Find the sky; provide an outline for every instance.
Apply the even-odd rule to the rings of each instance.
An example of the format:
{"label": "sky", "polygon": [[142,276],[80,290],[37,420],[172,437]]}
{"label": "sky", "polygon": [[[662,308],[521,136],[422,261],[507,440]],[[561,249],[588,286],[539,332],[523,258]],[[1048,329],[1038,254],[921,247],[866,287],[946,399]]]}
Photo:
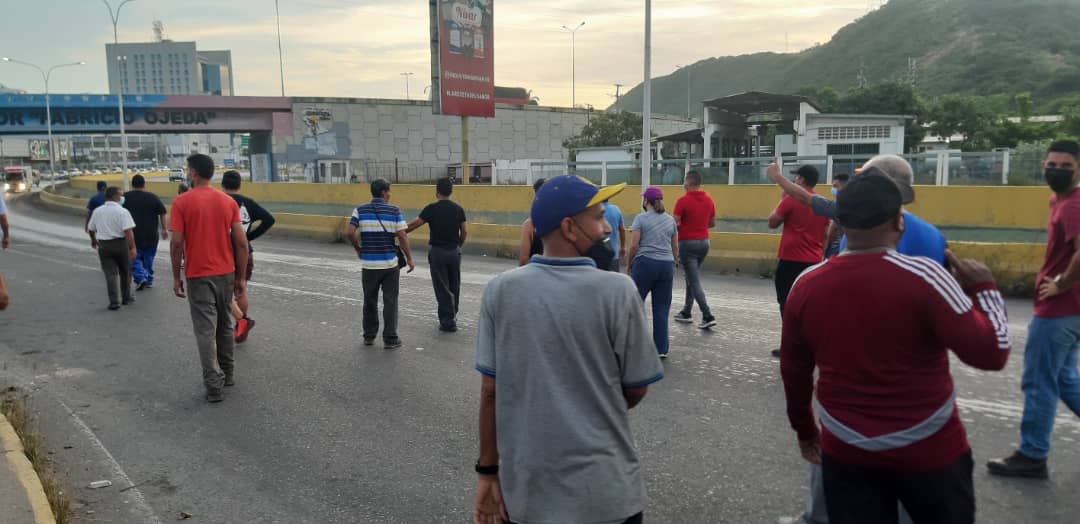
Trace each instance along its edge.
{"label": "sky", "polygon": [[[406,98],[405,72],[410,72],[409,95],[421,99],[430,80],[428,5],[425,0],[280,0],[286,95],[374,98]],[[571,36],[560,28],[586,23],[576,34],[576,102],[605,108],[612,103],[616,82],[631,88],[643,79],[644,2],[640,0],[495,0],[495,77],[497,85],[525,87],[544,105],[567,106],[571,104]],[[679,66],[707,58],[764,51],[795,52],[827,41],[838,29],[864,15],[879,0],[653,0],[653,78],[672,73]],[[161,19],[168,39],[197,42],[199,50],[231,49],[237,95],[266,96],[281,95],[273,0],[136,0],[122,7],[118,31],[120,42],[148,42],[153,40],[152,23]],[[44,66],[85,60],[86,66],[56,70],[50,78],[51,93],[106,93],[105,43],[112,41],[110,14],[100,0],[6,0],[4,8],[5,29],[0,38],[0,54]],[[25,66],[0,62],[0,84],[33,92],[43,92],[41,74]]]}

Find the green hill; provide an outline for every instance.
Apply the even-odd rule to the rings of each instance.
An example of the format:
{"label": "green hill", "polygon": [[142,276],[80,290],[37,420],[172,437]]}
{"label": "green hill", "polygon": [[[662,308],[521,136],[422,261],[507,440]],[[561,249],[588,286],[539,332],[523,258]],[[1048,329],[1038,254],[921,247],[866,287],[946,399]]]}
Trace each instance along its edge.
{"label": "green hill", "polygon": [[[999,95],[1006,101],[1019,92],[1030,92],[1038,109],[1055,111],[1058,99],[1080,95],[1080,0],[894,0],[839,30],[828,43],[793,54],[764,53],[707,59],[691,65],[691,98],[695,104],[695,115],[700,115],[700,101],[752,90],[785,93],[830,86],[841,92],[859,84],[860,70],[868,83],[910,80],[909,58],[915,60],[915,83],[918,93],[929,100],[944,94]],[[652,111],[680,115],[686,112],[686,76],[682,70],[653,80]],[[640,111],[643,98],[640,84],[626,93],[613,108]]]}

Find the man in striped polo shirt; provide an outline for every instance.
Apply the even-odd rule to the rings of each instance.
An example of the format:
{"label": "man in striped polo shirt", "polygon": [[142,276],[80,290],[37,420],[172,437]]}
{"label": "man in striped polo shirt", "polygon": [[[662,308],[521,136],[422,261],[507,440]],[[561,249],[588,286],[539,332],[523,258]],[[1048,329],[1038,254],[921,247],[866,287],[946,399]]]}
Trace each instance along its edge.
{"label": "man in striped polo shirt", "polygon": [[381,289],[383,297],[383,340],[386,349],[396,349],[403,345],[397,333],[399,282],[400,267],[395,242],[395,236],[404,256],[409,273],[415,270],[407,235],[407,225],[399,208],[389,204],[391,193],[391,185],[387,180],[379,178],[371,183],[371,203],[359,205],[352,214],[347,231],[347,235],[361,261],[364,299],[363,304],[363,339],[366,346],[373,345],[379,329],[377,300]]}

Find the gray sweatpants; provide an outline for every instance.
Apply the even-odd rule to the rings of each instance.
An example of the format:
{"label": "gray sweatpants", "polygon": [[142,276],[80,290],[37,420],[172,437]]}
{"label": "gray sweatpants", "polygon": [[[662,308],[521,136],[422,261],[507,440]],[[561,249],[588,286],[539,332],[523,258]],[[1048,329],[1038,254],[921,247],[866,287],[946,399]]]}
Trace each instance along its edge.
{"label": "gray sweatpants", "polygon": [[105,277],[110,304],[120,304],[122,301],[132,299],[131,286],[132,281],[131,270],[131,261],[126,238],[118,239],[100,240],[98,250],[99,260]]}
{"label": "gray sweatpants", "polygon": [[234,371],[234,346],[233,321],[230,314],[229,306],[233,296],[234,274],[187,279],[187,293],[196,341],[198,346],[203,373],[204,384],[208,390],[217,390],[223,388],[225,375],[231,376]]}

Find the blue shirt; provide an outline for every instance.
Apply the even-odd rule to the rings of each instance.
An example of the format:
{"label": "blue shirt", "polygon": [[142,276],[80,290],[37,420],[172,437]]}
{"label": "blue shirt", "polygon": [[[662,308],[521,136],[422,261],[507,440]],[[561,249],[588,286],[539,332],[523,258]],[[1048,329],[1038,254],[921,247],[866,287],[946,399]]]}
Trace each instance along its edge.
{"label": "blue shirt", "polygon": [[[927,257],[941,265],[945,266],[945,259],[946,241],[942,233],[934,226],[907,211],[903,212],[905,230],[896,249],[902,255]],[[846,249],[846,236],[841,243],[841,251]]]}
{"label": "blue shirt", "polygon": [[350,225],[357,228],[360,233],[360,257],[362,270],[394,269],[398,267],[395,239],[397,231],[403,231],[407,229],[407,225],[399,208],[389,204],[381,198],[375,198],[370,203],[361,205],[356,208],[350,218]]}
{"label": "blue shirt", "polygon": [[608,203],[604,203],[604,211],[605,219],[611,227],[612,231],[609,238],[609,243],[615,253],[615,259],[617,260],[619,256],[619,234],[620,228],[624,227],[623,217],[620,209],[616,205]]}
{"label": "blue shirt", "polygon": [[88,211],[93,212],[97,208],[104,204],[106,200],[105,193],[103,192],[99,192],[90,198],[88,202],[87,207]]}

